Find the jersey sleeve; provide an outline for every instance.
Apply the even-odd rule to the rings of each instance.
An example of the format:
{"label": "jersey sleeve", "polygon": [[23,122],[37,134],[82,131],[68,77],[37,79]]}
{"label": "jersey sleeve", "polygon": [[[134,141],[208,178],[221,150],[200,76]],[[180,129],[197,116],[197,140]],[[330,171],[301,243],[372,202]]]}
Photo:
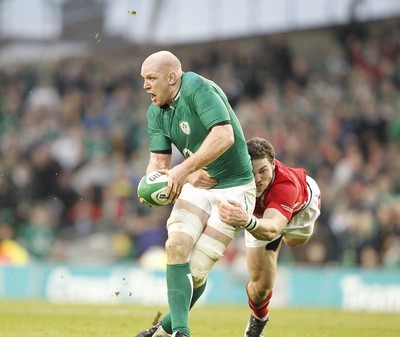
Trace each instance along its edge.
{"label": "jersey sleeve", "polygon": [[295,186],[290,184],[278,184],[274,186],[269,192],[269,196],[274,196],[270,200],[266,200],[267,204],[266,203],[266,208],[273,208],[279,211],[283,215],[284,215],[289,222],[292,218],[294,211],[295,205],[297,198],[297,190]]}
{"label": "jersey sleeve", "polygon": [[215,125],[224,122],[230,122],[230,117],[228,109],[226,105],[227,101],[226,97],[223,93],[213,82],[200,77],[196,79],[196,83],[191,94],[191,99],[195,107],[196,112],[204,126],[209,130]]}
{"label": "jersey sleeve", "polygon": [[152,107],[150,107],[147,113],[147,122],[148,132],[150,143],[150,152],[172,153],[172,148],[170,139],[165,135],[159,123],[160,123],[156,113],[152,109]]}

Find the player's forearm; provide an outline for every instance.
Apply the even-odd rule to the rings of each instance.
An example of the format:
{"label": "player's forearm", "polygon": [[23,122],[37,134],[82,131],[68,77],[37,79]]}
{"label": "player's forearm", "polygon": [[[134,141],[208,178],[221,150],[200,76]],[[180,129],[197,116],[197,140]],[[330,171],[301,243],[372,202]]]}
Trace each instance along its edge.
{"label": "player's forearm", "polygon": [[150,156],[150,160],[148,165],[146,169],[146,174],[163,169],[169,169],[169,168],[171,164],[171,155],[167,155],[161,154],[151,153]]}
{"label": "player's forearm", "polygon": [[253,217],[252,219],[249,219],[248,223],[243,227],[250,232],[256,238],[260,240],[270,241],[277,237],[277,236],[281,234],[284,228],[283,224],[279,224],[271,219],[264,219],[266,218],[257,219]]}
{"label": "player's forearm", "polygon": [[181,164],[185,169],[188,174],[192,173],[206,166],[213,161],[219,157],[232,146],[234,142],[234,138],[233,131],[231,125],[215,126],[204,141],[200,148],[191,156],[185,160]]}
{"label": "player's forearm", "polygon": [[269,241],[273,240],[276,236],[280,234],[281,231],[276,228],[275,226],[268,224],[266,224],[261,221],[260,220],[260,225],[256,231],[251,234],[257,238],[263,240]]}

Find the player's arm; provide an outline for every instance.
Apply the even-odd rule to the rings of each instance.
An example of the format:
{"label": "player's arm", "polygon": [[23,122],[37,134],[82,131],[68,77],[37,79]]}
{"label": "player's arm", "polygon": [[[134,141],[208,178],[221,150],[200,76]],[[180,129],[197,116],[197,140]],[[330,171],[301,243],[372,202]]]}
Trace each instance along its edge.
{"label": "player's arm", "polygon": [[[274,208],[267,208],[264,213],[262,218],[258,219],[252,217],[248,218],[248,222],[244,226],[244,228],[248,229],[255,238],[262,240],[271,241],[283,232],[288,222],[287,218],[278,210]],[[256,222],[255,228],[252,230],[247,227],[250,222]]]}
{"label": "player's arm", "polygon": [[169,169],[172,161],[172,155],[170,154],[166,154],[150,152],[150,158],[149,163],[146,169],[146,174],[154,171],[167,170]]}
{"label": "player's arm", "polygon": [[231,124],[226,124],[222,125],[217,125],[212,128],[210,132],[207,136],[198,150],[192,155],[186,159],[179,165],[181,170],[188,173],[187,175],[196,171],[207,165],[222,155],[226,151],[234,144],[234,136],[233,129]]}
{"label": "player's arm", "polygon": [[188,182],[195,187],[200,188],[206,189],[210,189],[217,184],[217,181],[213,178],[211,176],[208,172],[203,169],[201,169],[191,173],[188,177]]}
{"label": "player's arm", "polygon": [[172,168],[168,173],[170,180],[172,183],[169,187],[169,200],[172,202],[179,196],[181,189],[190,174],[204,167],[216,159],[232,146],[234,142],[234,136],[231,124],[215,125],[209,133],[198,150],[194,154],[187,158],[181,163]]}
{"label": "player's arm", "polygon": [[262,219],[256,219],[248,214],[242,207],[241,204],[233,200],[228,200],[228,203],[220,203],[218,207],[220,219],[225,222],[236,227],[242,227],[250,231],[253,236],[261,240],[271,241],[278,235],[282,233],[288,221],[284,215],[274,208],[267,208],[264,213]]}

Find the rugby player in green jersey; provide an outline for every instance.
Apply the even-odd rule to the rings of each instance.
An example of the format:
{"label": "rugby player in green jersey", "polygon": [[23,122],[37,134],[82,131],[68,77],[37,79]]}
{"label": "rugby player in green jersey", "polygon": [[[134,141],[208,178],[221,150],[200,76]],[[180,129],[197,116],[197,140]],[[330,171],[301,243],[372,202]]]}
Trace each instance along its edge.
{"label": "rugby player in green jersey", "polygon": [[[155,326],[138,334],[136,337],[165,336],[183,337],[190,336],[188,321],[189,311],[204,291],[208,273],[221,256],[237,231],[236,227],[223,223],[219,218],[218,204],[232,198],[240,203],[249,215],[253,212],[256,194],[251,162],[242,128],[223,91],[213,82],[193,72],[183,72],[179,59],[169,51],[161,51],[148,56],[142,64],[141,75],[144,80],[143,87],[151,97],[152,102],[147,112],[148,132],[150,140],[150,157],[146,172],[159,171],[168,175],[168,184],[167,193],[169,201],[174,203],[170,216],[167,222],[168,237],[165,246],[167,257],[166,279],[168,292],[168,301],[170,312]],[[172,143],[181,152],[185,159],[179,164],[172,167]]]}

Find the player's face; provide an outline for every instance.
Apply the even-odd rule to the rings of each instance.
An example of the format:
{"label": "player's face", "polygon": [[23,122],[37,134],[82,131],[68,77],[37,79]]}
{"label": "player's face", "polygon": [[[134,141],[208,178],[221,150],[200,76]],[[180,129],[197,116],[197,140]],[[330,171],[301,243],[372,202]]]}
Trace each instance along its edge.
{"label": "player's face", "polygon": [[257,196],[260,196],[270,184],[273,178],[275,166],[275,162],[271,163],[266,157],[262,159],[258,159],[252,160],[253,174],[255,179]]}
{"label": "player's face", "polygon": [[168,78],[168,73],[163,72],[152,64],[148,64],[144,63],[142,67],[141,76],[143,77],[144,81],[143,87],[146,91],[151,97],[152,102],[157,106],[162,106],[166,104],[171,104],[173,100],[172,93],[172,88],[169,83]]}

